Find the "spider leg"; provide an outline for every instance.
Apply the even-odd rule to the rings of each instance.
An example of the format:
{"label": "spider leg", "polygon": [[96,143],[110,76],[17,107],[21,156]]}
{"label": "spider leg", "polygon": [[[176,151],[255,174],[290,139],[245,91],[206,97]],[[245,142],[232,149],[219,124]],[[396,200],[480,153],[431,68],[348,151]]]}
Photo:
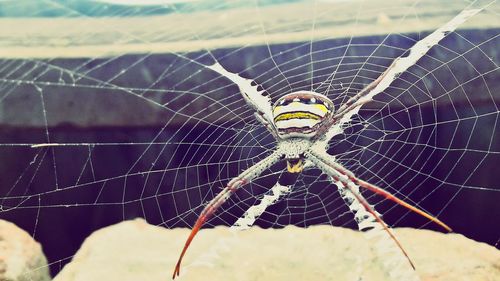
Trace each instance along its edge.
{"label": "spider leg", "polygon": [[341,174],[349,178],[349,180],[363,188],[364,188],[384,197],[424,217],[437,224],[446,230],[446,231],[451,232],[452,230],[449,226],[437,218],[418,208],[398,198],[394,195],[385,190],[358,178],[350,171],[337,162],[331,160],[331,157],[326,157],[321,154],[320,159]]}
{"label": "spider leg", "polygon": [[273,125],[272,109],[272,105],[270,97],[266,93],[254,80],[242,77],[239,74],[230,72],[223,67],[220,63],[217,62],[207,67],[230,80],[238,86],[241,94],[244,99],[249,106],[256,111],[255,115],[258,121],[262,123],[271,133],[277,140],[277,131]]}
{"label": "spider leg", "polygon": [[370,99],[362,100],[362,98],[368,95],[384,78],[387,74],[396,64],[399,58],[396,58],[392,63],[377,79],[373,81],[359,92],[352,97],[337,110],[333,117],[334,122],[335,122],[344,116],[348,112],[372,100]]}
{"label": "spider leg", "polygon": [[318,134],[317,144],[327,147],[330,140],[335,136],[343,132],[342,126],[350,121],[353,115],[356,114],[361,106],[371,101],[373,96],[372,92],[377,86],[389,77],[388,75],[398,64],[400,58],[396,58],[388,68],[376,79],[352,97],[335,111],[333,115],[320,134]]}
{"label": "spider leg", "polygon": [[262,172],[278,162],[283,155],[282,151],[278,149],[270,155],[244,171],[238,176],[232,179],[222,191],[207,204],[201,213],[192,229],[191,233],[186,241],[175,268],[172,278],[173,279],[180,274],[180,268],[182,260],[188,248],[198,231],[199,231],[206,221],[208,221],[221,205],[229,199],[229,197],[241,187],[262,173]]}
{"label": "spider leg", "polygon": [[272,123],[269,123],[265,117],[260,113],[259,112],[255,112],[254,115],[258,121],[262,123],[272,135],[273,136],[275,140],[279,140],[280,138],[278,135],[277,130]]}
{"label": "spider leg", "polygon": [[432,47],[436,45],[444,38],[471,17],[482,11],[483,8],[476,9],[472,8],[466,8],[459,14],[423,39],[417,42],[401,56],[395,59],[391,65],[375,80],[358,93],[351,98],[343,106],[342,105],[332,117],[331,121],[321,141],[322,145],[327,147],[330,140],[335,136],[343,132],[342,126],[350,121],[352,116],[357,113],[362,105],[371,101],[373,97],[387,89],[396,78],[396,76],[404,72],[410,67],[416,64]]}
{"label": "spider leg", "polygon": [[351,192],[351,193],[360,204],[364,207],[366,211],[372,215],[394,242],[401,251],[406,258],[414,270],[415,268],[413,263],[399,241],[392,232],[384,221],[380,217],[377,213],[367,201],[363,198],[361,194],[354,189],[353,185],[355,186],[356,184],[350,180],[348,176],[342,174],[333,167],[316,155],[316,153],[308,151],[305,156],[319,168],[325,173],[331,177],[336,181],[341,182],[344,187]]}
{"label": "spider leg", "polygon": [[416,269],[412,261],[409,257],[407,253],[399,241],[392,232],[384,221],[380,217],[376,211],[373,208],[360,193],[356,192],[353,188],[349,183],[349,182],[336,177],[332,176],[333,179],[342,183],[345,188],[349,190],[356,199],[365,209],[367,211],[375,218],[378,223],[380,223],[383,228],[396,244],[402,252],[409,262],[413,269]]}
{"label": "spider leg", "polygon": [[365,181],[355,178],[350,179],[359,185],[359,186],[369,190],[377,194],[381,195],[390,200],[416,213],[424,217],[437,224],[449,232],[453,232],[451,228],[443,222],[437,218],[413,206],[398,198],[392,194],[380,188]]}

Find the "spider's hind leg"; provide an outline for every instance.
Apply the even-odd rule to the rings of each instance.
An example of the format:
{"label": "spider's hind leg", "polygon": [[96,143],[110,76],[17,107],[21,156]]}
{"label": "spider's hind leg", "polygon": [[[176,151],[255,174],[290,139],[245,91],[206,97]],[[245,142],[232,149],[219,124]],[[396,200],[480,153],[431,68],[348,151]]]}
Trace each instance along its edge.
{"label": "spider's hind leg", "polygon": [[[332,181],[337,185],[340,195],[354,215],[360,231],[364,233],[366,238],[370,241],[372,246],[377,252],[387,273],[391,276],[391,280],[395,280],[416,281],[420,280],[415,271],[415,267],[411,260],[401,245],[392,232],[382,220],[379,214],[374,209],[362,196],[359,192],[359,186],[352,183],[347,184],[340,180],[332,177]],[[408,261],[412,268],[407,266]]]}
{"label": "spider's hind leg", "polygon": [[224,189],[211,200],[205,207],[198,218],[187,239],[175,267],[172,278],[173,279],[180,274],[180,269],[183,258],[189,246],[194,238],[205,222],[209,220],[222,204],[226,202],[232,194],[238,190],[242,186],[249,182],[276,163],[282,158],[283,154],[282,150],[278,149],[270,155],[244,171],[239,175],[231,180]]}
{"label": "spider's hind leg", "polygon": [[453,231],[450,227],[437,218],[422,210],[396,197],[396,196],[385,190],[358,178],[350,171],[335,161],[320,153],[314,156],[317,157],[325,164],[333,169],[333,171],[340,175],[356,185],[377,194],[382,196],[410,210],[426,218],[440,226],[449,232]]}
{"label": "spider's hind leg", "polygon": [[[305,156],[313,163],[336,182],[340,182],[342,188],[341,193],[345,190],[352,200],[346,201],[351,209],[355,214],[360,229],[365,229],[367,234],[373,235],[378,238],[376,245],[384,245],[384,249],[379,252],[384,253],[385,259],[390,259],[402,269],[394,271],[388,267],[389,273],[399,276],[407,276],[404,278],[394,278],[394,280],[418,280],[414,272],[415,267],[413,263],[399,241],[374,209],[359,192],[359,186],[348,178],[348,176],[338,171],[333,164],[323,159],[323,154],[309,151]],[[405,259],[411,267],[406,270],[403,262]],[[371,221],[369,228],[365,225]],[[404,255],[398,254],[398,251]]]}

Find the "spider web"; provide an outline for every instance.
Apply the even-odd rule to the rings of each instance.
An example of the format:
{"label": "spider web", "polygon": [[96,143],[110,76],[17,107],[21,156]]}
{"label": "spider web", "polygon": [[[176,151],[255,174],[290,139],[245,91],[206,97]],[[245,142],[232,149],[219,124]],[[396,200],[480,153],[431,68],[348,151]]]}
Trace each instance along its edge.
{"label": "spider web", "polygon": [[[415,64],[395,79],[387,89],[374,97],[330,143],[328,152],[360,178],[384,189],[438,217],[457,232],[498,247],[500,232],[495,226],[500,215],[498,177],[495,168],[500,161],[498,58],[498,3],[486,1],[151,1],[141,6],[120,4],[116,1],[5,1],[1,2],[0,83],[0,168],[0,218],[15,222],[42,243],[54,274],[71,258],[85,237],[98,228],[132,218],[143,217],[150,223],[168,228],[191,227],[207,201],[213,198],[229,180],[268,155],[276,146],[275,140],[254,117],[254,112],[245,102],[237,86],[207,67],[217,62],[229,71],[258,82],[273,101],[292,91],[311,90],[328,95],[337,108],[381,74],[389,65],[417,42],[468,7],[483,8],[482,12],[450,33]],[[328,178],[316,169],[306,169],[290,191],[255,220],[255,226],[278,228],[293,224],[303,227],[322,224],[355,228],[353,216]],[[236,193],[206,225],[232,225],[252,206],[258,204],[274,184],[285,166],[281,163],[272,167]],[[437,228],[424,219],[367,192],[365,196],[391,227]]]}

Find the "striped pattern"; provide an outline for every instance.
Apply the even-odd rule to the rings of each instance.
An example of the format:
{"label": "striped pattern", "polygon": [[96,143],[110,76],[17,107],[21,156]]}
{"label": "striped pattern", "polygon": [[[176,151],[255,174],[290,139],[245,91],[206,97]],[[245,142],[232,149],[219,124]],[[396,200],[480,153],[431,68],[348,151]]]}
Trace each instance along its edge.
{"label": "striped pattern", "polygon": [[294,102],[284,105],[276,105],[274,109],[273,110],[273,115],[276,116],[280,115],[280,114],[292,111],[301,111],[310,112],[320,116],[322,116],[328,113],[328,108],[323,104],[308,104],[300,102]]}
{"label": "striped pattern", "polygon": [[273,119],[275,127],[278,129],[278,133],[282,138],[293,137],[305,137],[309,138],[315,135],[318,129],[331,115],[333,105],[327,97],[313,92],[307,92],[298,92],[286,95],[278,100],[273,107]]}

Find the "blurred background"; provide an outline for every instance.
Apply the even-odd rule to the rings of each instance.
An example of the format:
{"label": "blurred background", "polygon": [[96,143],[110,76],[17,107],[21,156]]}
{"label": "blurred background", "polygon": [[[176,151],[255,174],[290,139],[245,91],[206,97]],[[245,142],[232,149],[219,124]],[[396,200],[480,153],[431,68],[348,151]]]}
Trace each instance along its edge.
{"label": "blurred background", "polygon": [[[98,228],[141,216],[152,224],[168,228],[191,227],[207,201],[213,198],[230,179],[269,154],[277,143],[254,118],[235,85],[205,67],[217,61],[230,71],[255,80],[273,100],[296,90],[312,90],[328,95],[337,107],[380,75],[398,56],[469,6],[483,8],[482,12],[451,33],[361,110],[344,132],[331,141],[329,152],[358,176],[431,213],[465,236],[498,247],[500,236],[499,179],[500,148],[499,27],[499,4],[489,1],[387,0],[367,1],[348,0],[316,1],[190,1],[62,0],[20,1],[2,0],[0,8],[0,218],[14,222],[42,243],[54,275],[68,262],[86,237]],[[291,224],[303,227],[321,224],[357,228],[352,215],[328,179],[316,169],[309,169],[300,176],[291,193],[267,210],[255,223],[263,228],[279,228]],[[274,166],[230,199],[207,225],[232,225],[251,205],[256,204],[274,183],[285,166],[281,163]],[[367,192],[363,193],[391,226],[441,230],[419,216]]]}

